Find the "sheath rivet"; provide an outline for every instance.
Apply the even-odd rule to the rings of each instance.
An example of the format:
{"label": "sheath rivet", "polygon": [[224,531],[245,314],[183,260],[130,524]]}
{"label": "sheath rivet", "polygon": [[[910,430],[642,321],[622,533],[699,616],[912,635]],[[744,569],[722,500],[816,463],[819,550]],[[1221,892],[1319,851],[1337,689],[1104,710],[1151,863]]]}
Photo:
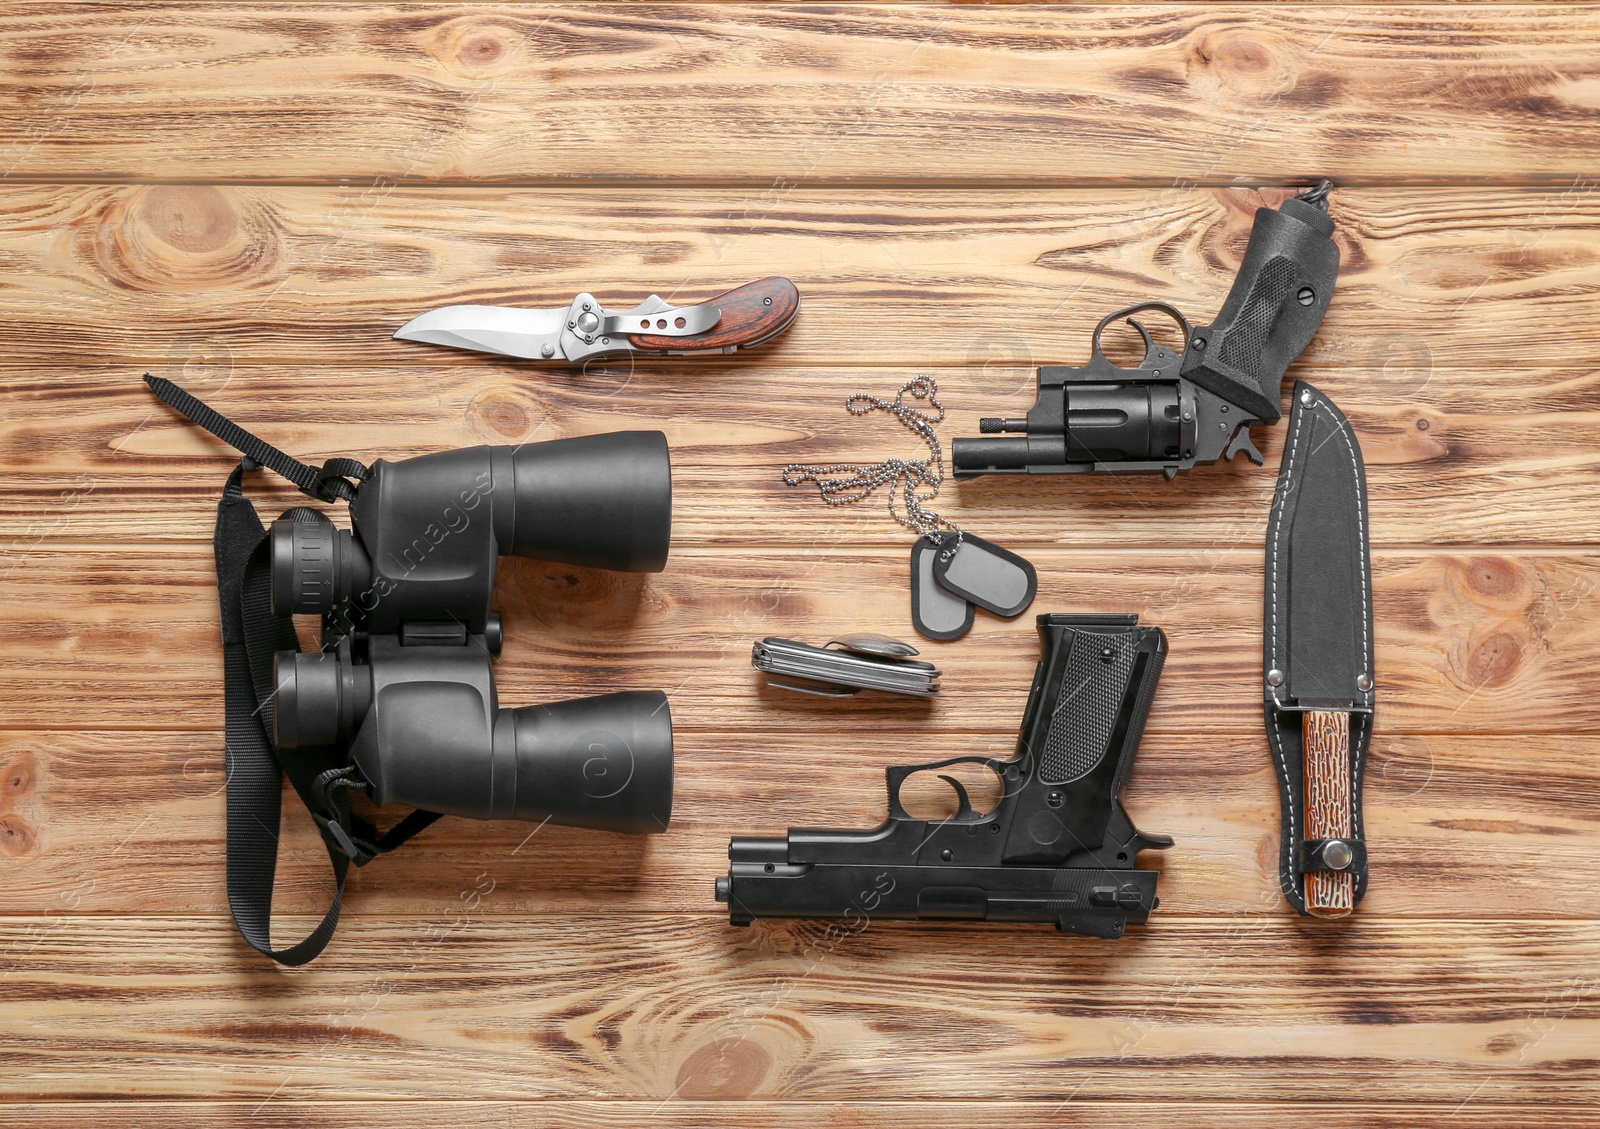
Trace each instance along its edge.
{"label": "sheath rivet", "polygon": [[1310,406],[1313,400],[1312,393],[1308,390],[1306,390],[1301,392],[1300,401],[1303,406]]}
{"label": "sheath rivet", "polygon": [[1362,692],[1367,692],[1372,690],[1374,684],[1371,676],[1366,673],[1359,675],[1356,681],[1357,688]]}
{"label": "sheath rivet", "polygon": [[1268,685],[1274,687],[1281,686],[1284,680],[1284,675],[1280,670],[1272,669],[1267,672],[1266,679]]}
{"label": "sheath rivet", "polygon": [[541,347],[541,355],[546,358],[549,358],[553,356],[555,351],[553,344],[547,343]]}
{"label": "sheath rivet", "polygon": [[1332,870],[1341,871],[1349,867],[1353,860],[1353,851],[1348,843],[1336,840],[1327,843],[1324,847],[1322,853],[1322,861]]}

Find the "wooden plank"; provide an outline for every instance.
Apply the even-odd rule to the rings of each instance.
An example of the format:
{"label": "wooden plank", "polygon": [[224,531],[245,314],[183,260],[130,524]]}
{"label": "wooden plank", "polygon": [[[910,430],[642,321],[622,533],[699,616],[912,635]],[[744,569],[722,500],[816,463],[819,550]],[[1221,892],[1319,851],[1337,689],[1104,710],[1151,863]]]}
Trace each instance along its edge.
{"label": "wooden plank", "polygon": [[[910,549],[909,533],[886,516],[886,494],[849,510],[825,508],[812,488],[788,489],[779,481],[783,466],[926,456],[918,441],[884,413],[860,419],[844,411],[844,398],[859,390],[891,398],[909,374],[857,367],[762,366],[751,371],[656,368],[613,374],[523,373],[491,365],[387,369],[367,376],[293,367],[158,366],[244,426],[310,463],[338,455],[396,459],[479,443],[519,443],[633,427],[660,427],[673,447],[674,533],[679,547],[824,544]],[[1355,423],[1368,471],[1373,544],[1380,546],[1565,546],[1595,539],[1594,495],[1600,490],[1600,375],[1568,369],[1518,371],[1513,395],[1504,372],[1457,369],[1408,385],[1381,369],[1304,366],[1294,371],[1335,397]],[[24,553],[73,541],[128,546],[208,540],[220,484],[236,460],[225,447],[153,399],[133,369],[101,367],[42,373],[0,368],[0,552]],[[1168,484],[1158,477],[990,478],[944,486],[936,510],[1015,549],[1166,546],[1203,550],[1261,547],[1285,426],[1254,430],[1268,463],[1202,466]],[[981,415],[1021,415],[1034,401],[1035,376],[1029,367],[993,366],[930,369],[949,414],[941,438],[976,435]],[[297,501],[281,479],[261,474],[262,511],[269,518]]]}
{"label": "wooden plank", "polygon": [[[352,184],[347,187],[13,186],[0,191],[4,309],[0,314],[13,362],[58,372],[63,365],[225,369],[257,363],[322,366],[458,365],[524,379],[528,366],[390,338],[394,330],[422,310],[459,302],[564,307],[582,290],[625,308],[653,289],[681,301],[700,300],[774,271],[794,277],[804,303],[793,327],[775,343],[717,366],[685,360],[672,368],[681,377],[795,364],[992,365],[1019,371],[1038,363],[1083,363],[1092,328],[1103,315],[1144,299],[1170,300],[1200,325],[1218,311],[1237,270],[1257,206],[1278,203],[1287,192],[1177,186],[1061,192],[985,187],[965,191],[795,188],[755,215],[742,189],[455,189]],[[1334,305],[1304,360],[1333,367],[1384,370],[1388,382],[1415,395],[1439,370],[1561,368],[1600,351],[1600,327],[1590,315],[1600,286],[1600,196],[1587,184],[1547,188],[1341,188],[1332,199],[1344,259]]]}
{"label": "wooden plank", "polygon": [[431,1100],[426,1102],[274,1101],[268,1103],[204,1101],[31,1103],[0,1107],[0,1124],[25,1124],[31,1129],[165,1126],[177,1120],[194,1129],[231,1129],[245,1123],[259,1129],[303,1129],[307,1124],[332,1129],[381,1125],[401,1129],[523,1129],[531,1123],[545,1129],[606,1129],[646,1124],[663,1129],[813,1129],[821,1121],[841,1129],[914,1129],[999,1124],[1025,1129],[1060,1126],[1065,1118],[1084,1129],[1125,1129],[1129,1126],[1158,1125],[1168,1129],[1278,1129],[1285,1124],[1314,1123],[1321,1129],[1410,1129],[1435,1124],[1457,1129],[1502,1129],[1506,1125],[1549,1124],[1578,1129],[1600,1125],[1600,1110],[1563,1106],[1558,1115],[1545,1107],[1492,1103],[1285,1103],[1101,1101],[1074,1098],[1071,1102],[973,1102],[881,1100],[852,1102],[558,1100],[506,1102]]}
{"label": "wooden plank", "polygon": [[1202,1100],[1397,1101],[1592,1107],[1600,1074],[1592,1050],[1600,1034],[1599,923],[1400,922],[1360,916],[1331,930],[1248,918],[1168,925],[1113,944],[1027,931],[877,922],[843,936],[808,923],[735,932],[704,917],[509,919],[476,913],[470,884],[466,902],[435,917],[351,923],[316,965],[286,974],[247,950],[217,918],[41,918],[0,920],[0,951],[19,952],[5,978],[0,1085],[15,1100],[109,1099],[302,1100],[543,1098],[860,1100],[891,1093],[908,1100]]}
{"label": "wooden plank", "polygon": [[[932,745],[914,709],[875,728],[794,704],[789,713],[810,723],[815,734],[678,731],[673,824],[667,835],[647,839],[525,823],[446,819],[400,853],[355,874],[345,902],[347,919],[441,912],[473,875],[492,871],[496,893],[483,907],[487,915],[633,915],[663,911],[726,915],[712,900],[712,879],[727,870],[727,841],[734,835],[781,835],[789,826],[868,829],[883,822],[886,766],[968,753],[1010,758],[1016,729],[942,733]],[[1600,916],[1600,895],[1593,883],[1553,881],[1553,876],[1586,873],[1600,849],[1592,798],[1600,784],[1600,736],[1541,738],[1531,758],[1528,737],[1382,735],[1375,740],[1365,797],[1373,880],[1360,914],[1369,917],[1480,918],[1488,913],[1526,921]],[[223,774],[220,732],[8,732],[0,733],[0,846],[0,913],[226,914]],[[1286,922],[1294,916],[1277,893],[1278,793],[1263,737],[1171,729],[1173,716],[1164,699],[1155,708],[1170,730],[1146,736],[1124,799],[1137,827],[1174,837],[1176,847],[1143,855],[1139,864],[1162,873],[1156,929],[1186,916],[1258,915]],[[283,913],[320,913],[330,897],[326,851],[293,792],[286,794],[277,905]],[[946,786],[918,778],[904,793],[923,815],[953,814]],[[977,805],[994,801],[995,781],[966,775]]]}
{"label": "wooden plank", "polygon": [[[613,574],[506,558],[496,603],[505,618],[506,644],[495,674],[506,706],[567,698],[607,689],[662,689],[671,696],[679,725],[692,729],[813,731],[816,704],[772,701],[748,665],[753,640],[786,632],[822,642],[853,629],[909,634],[905,551],[877,552],[837,549],[680,551],[658,576]],[[1385,551],[1374,555],[1377,665],[1383,729],[1393,733],[1568,733],[1600,730],[1600,706],[1587,685],[1600,648],[1600,561],[1593,553],[1515,553],[1468,557]],[[0,592],[0,628],[21,657],[0,681],[0,716],[10,728],[212,729],[220,716],[221,663],[210,547],[192,546],[181,552],[82,548],[29,553]],[[1200,726],[1217,733],[1260,735],[1261,553],[1253,548],[1226,552],[1033,551],[1041,586],[1031,614],[1052,611],[1136,612],[1168,632],[1172,651],[1150,726],[1156,732]],[[1007,623],[984,613],[967,639],[927,651],[949,674],[923,731],[1014,732],[1038,656],[1037,638],[1028,619]],[[870,723],[906,715],[907,703],[881,697],[827,707]]]}
{"label": "wooden plank", "polygon": [[13,3],[0,26],[0,99],[17,109],[0,127],[0,170],[12,176],[202,180],[564,180],[732,178],[753,182],[751,208],[805,180],[1036,180],[1047,184],[1275,177],[1315,169],[1343,179],[1532,181],[1592,174],[1590,122],[1600,61],[1590,47],[1600,23],[1592,7],[1310,6],[1217,5],[1114,7],[983,8],[720,5],[72,5]]}

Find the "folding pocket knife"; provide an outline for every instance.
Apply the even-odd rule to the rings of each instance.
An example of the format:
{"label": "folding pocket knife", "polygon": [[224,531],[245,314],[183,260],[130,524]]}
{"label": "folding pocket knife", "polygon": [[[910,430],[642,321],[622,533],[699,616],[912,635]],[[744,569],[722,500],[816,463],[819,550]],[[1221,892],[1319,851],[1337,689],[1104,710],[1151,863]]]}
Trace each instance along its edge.
{"label": "folding pocket knife", "polygon": [[786,277],[769,277],[749,283],[697,305],[675,306],[653,294],[633,309],[618,312],[606,309],[589,293],[580,293],[569,306],[538,309],[477,305],[447,306],[418,315],[393,335],[397,338],[557,364],[574,364],[619,354],[670,356],[736,352],[762,343],[786,330],[799,310],[798,288]]}

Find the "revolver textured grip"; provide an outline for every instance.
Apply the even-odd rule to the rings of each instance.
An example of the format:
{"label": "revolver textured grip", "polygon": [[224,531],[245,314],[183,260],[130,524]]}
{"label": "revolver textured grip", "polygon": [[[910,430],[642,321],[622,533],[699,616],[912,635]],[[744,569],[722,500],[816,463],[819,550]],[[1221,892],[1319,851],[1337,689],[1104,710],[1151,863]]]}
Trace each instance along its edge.
{"label": "revolver textured grip", "polygon": [[1335,224],[1319,207],[1294,197],[1277,210],[1259,208],[1241,269],[1215,322],[1193,331],[1181,367],[1182,376],[1263,421],[1275,421],[1281,417],[1279,389],[1284,373],[1316,334],[1331,301],[1339,265],[1339,252],[1331,237]]}

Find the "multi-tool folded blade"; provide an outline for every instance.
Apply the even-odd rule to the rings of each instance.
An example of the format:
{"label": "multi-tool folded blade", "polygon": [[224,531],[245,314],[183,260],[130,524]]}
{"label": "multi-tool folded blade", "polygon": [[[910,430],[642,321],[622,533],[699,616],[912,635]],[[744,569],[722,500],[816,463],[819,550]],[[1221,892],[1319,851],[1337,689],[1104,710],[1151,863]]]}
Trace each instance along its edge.
{"label": "multi-tool folded blade", "polygon": [[841,636],[821,648],[779,637],[768,637],[753,645],[752,667],[774,676],[767,681],[771,687],[829,697],[848,697],[864,689],[926,698],[938,692],[940,672],[933,664],[913,660],[918,651],[910,645],[873,633],[862,632]]}
{"label": "multi-tool folded blade", "polygon": [[676,306],[653,294],[633,309],[618,312],[603,307],[590,293],[579,294],[569,306],[538,309],[476,305],[446,306],[417,316],[395,333],[396,338],[557,364],[575,364],[613,355],[686,355],[734,352],[763,343],[787,329],[801,304],[796,286],[786,277],[769,277],[746,284],[700,304]]}

